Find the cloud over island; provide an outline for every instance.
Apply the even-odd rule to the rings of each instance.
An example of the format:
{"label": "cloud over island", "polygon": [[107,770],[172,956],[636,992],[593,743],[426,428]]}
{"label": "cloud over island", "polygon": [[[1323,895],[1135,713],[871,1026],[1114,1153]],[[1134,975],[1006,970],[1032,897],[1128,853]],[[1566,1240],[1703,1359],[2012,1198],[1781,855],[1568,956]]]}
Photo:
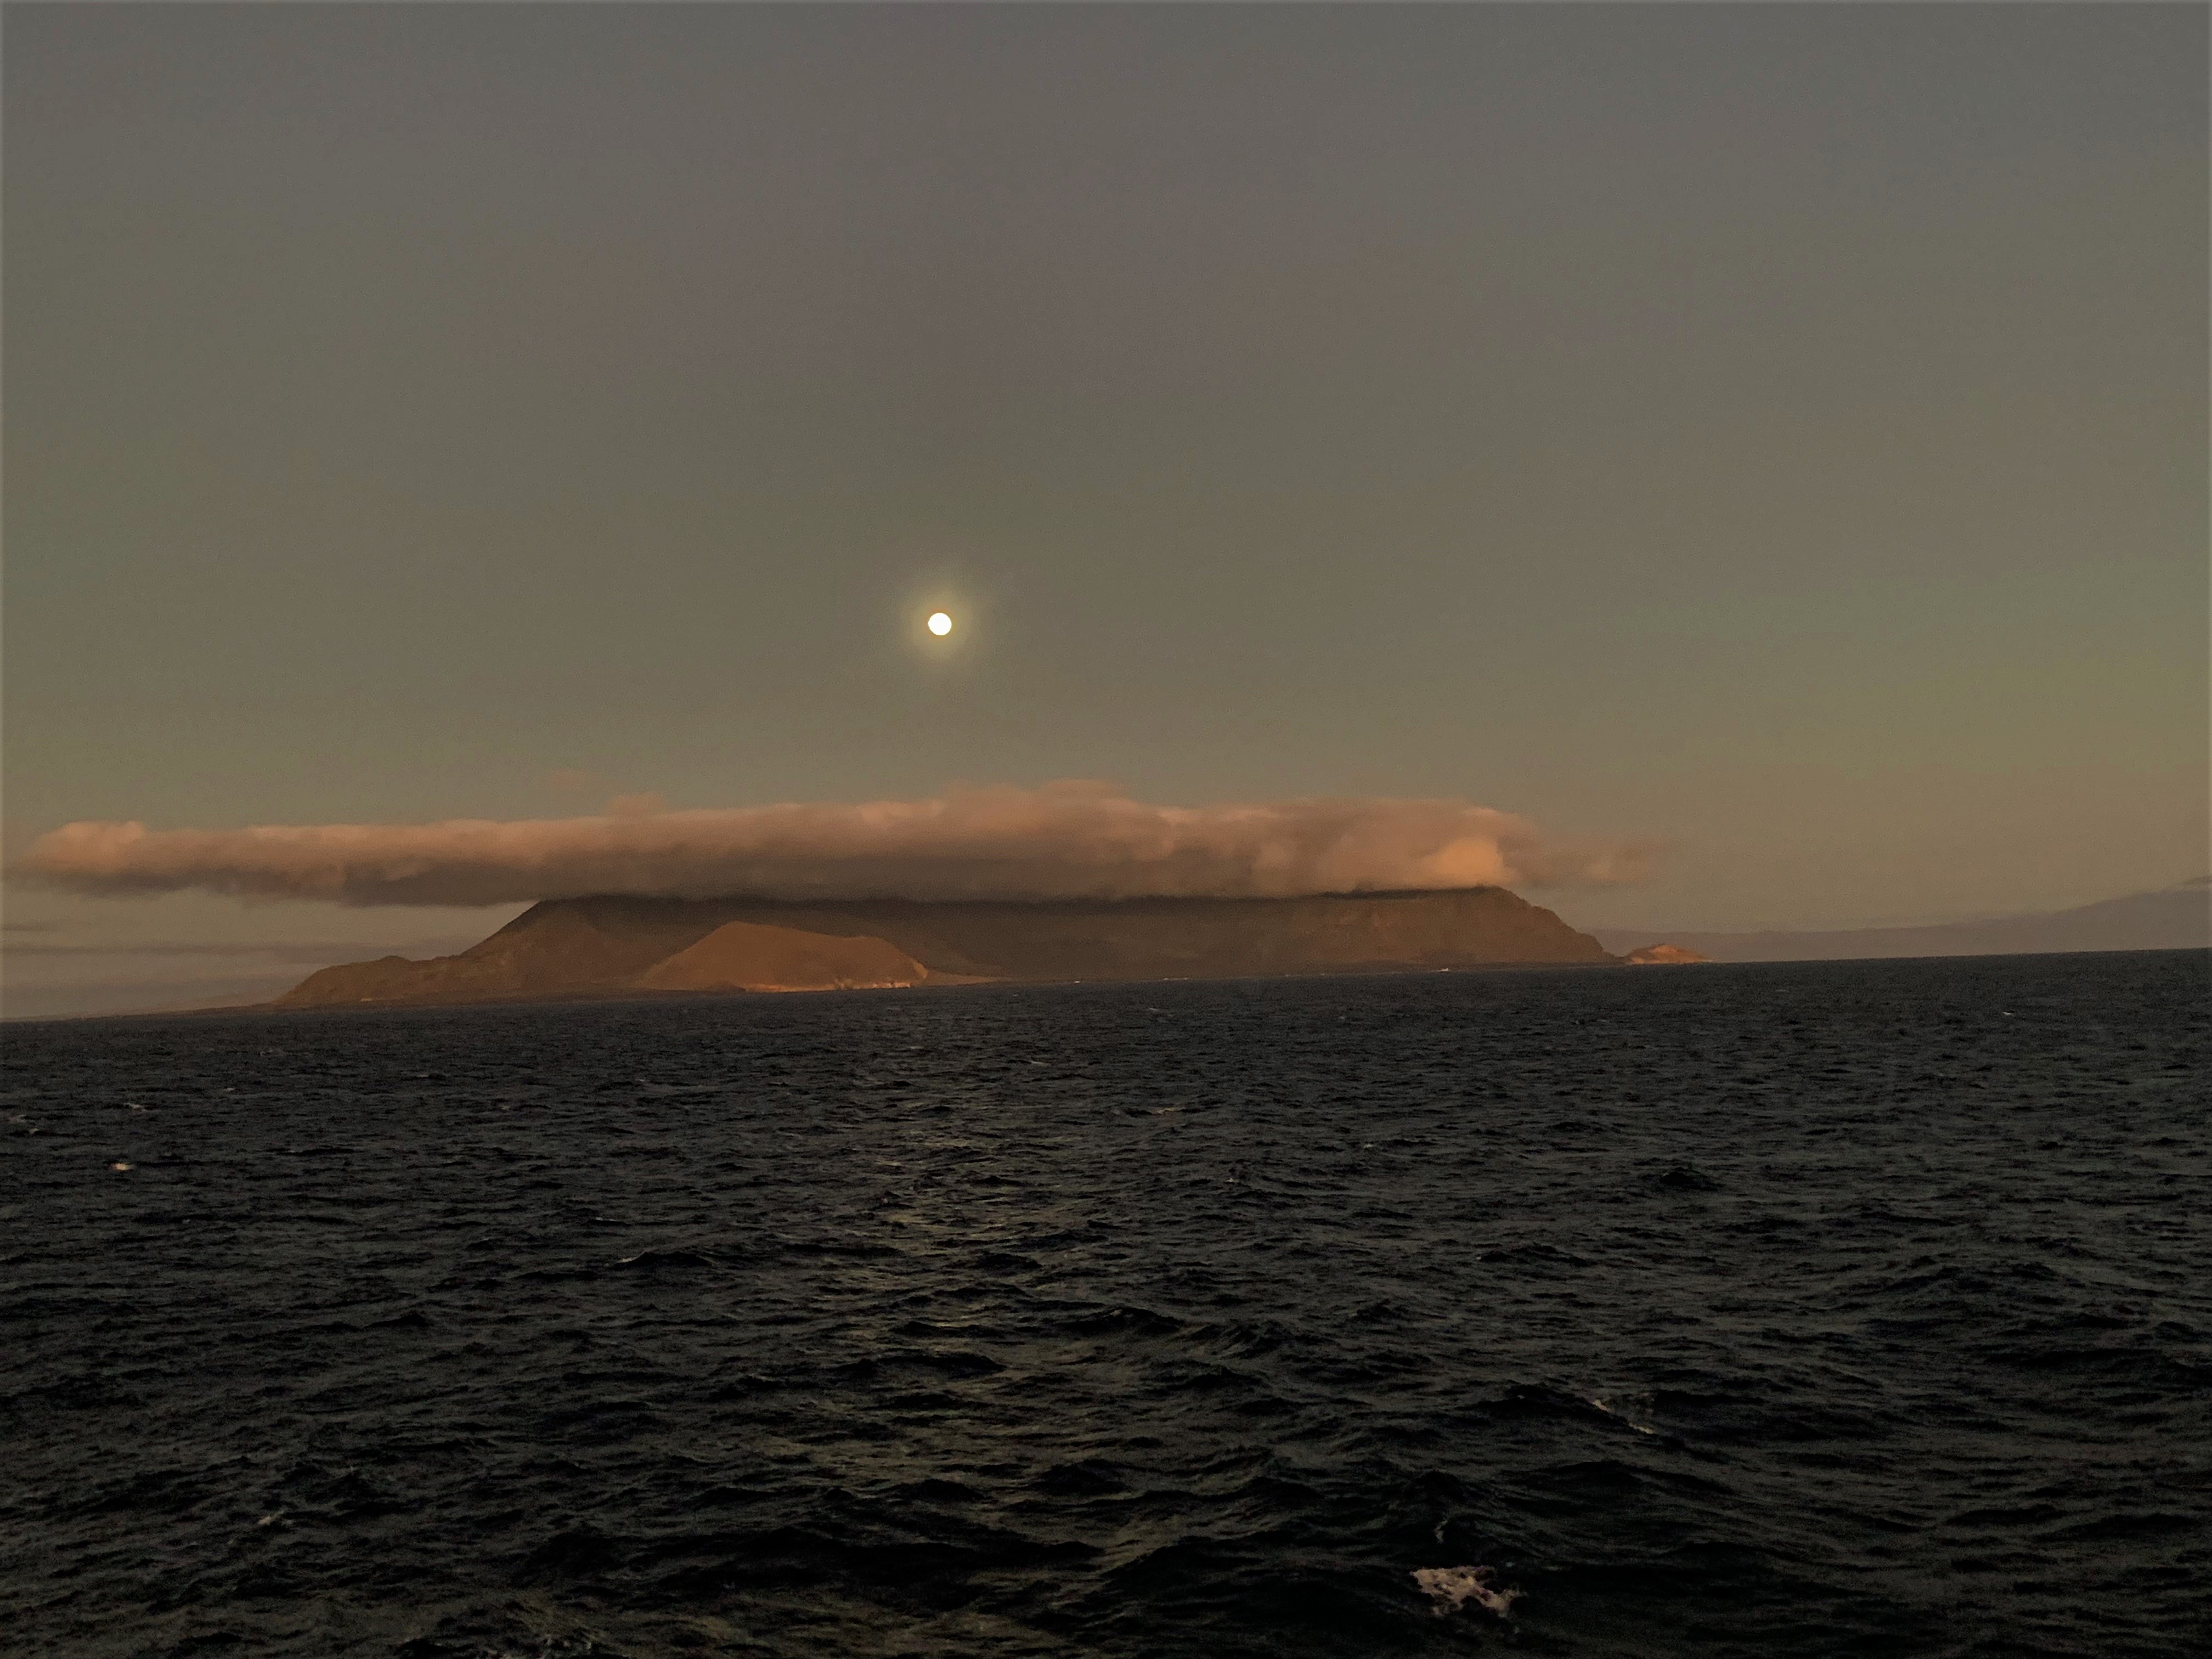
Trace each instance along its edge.
{"label": "cloud over island", "polygon": [[40,837],[9,872],[14,878],[84,893],[116,895],[196,890],[243,896],[327,901],[349,905],[485,905],[605,894],[642,896],[953,900],[1290,896],[1365,890],[1614,884],[1641,879],[1655,855],[1650,843],[1570,842],[1547,836],[1526,818],[1453,799],[1353,798],[1182,808],[1139,803],[1107,783],[1068,781],[1036,787],[958,789],[931,799],[650,812],[541,820],[262,826],[231,830],[151,830],[140,823],[75,822]]}

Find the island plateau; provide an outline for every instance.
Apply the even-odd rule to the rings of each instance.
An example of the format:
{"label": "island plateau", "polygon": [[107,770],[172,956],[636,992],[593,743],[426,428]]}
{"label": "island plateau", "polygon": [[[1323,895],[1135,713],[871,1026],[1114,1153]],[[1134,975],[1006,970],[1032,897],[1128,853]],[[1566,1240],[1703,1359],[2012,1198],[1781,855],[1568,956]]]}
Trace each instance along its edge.
{"label": "island plateau", "polygon": [[1516,964],[1612,964],[1620,959],[1548,911],[1498,887],[1291,897],[927,902],[898,900],[791,902],[738,898],[698,900],[605,896],[544,901],[465,952],[420,961],[394,956],[319,970],[270,1006],[282,1009],[369,1005],[418,1006],[635,995],[1107,980],[1132,981],[1485,968]]}

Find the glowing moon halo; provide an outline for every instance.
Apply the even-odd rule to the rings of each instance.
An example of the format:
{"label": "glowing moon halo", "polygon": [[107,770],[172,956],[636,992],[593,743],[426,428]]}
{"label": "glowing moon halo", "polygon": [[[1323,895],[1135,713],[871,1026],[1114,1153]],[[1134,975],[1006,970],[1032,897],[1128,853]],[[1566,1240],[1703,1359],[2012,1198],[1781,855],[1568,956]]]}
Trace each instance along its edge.
{"label": "glowing moon halo", "polygon": [[949,635],[952,627],[952,620],[948,613],[940,611],[931,613],[927,621],[927,626],[933,635],[940,637]]}

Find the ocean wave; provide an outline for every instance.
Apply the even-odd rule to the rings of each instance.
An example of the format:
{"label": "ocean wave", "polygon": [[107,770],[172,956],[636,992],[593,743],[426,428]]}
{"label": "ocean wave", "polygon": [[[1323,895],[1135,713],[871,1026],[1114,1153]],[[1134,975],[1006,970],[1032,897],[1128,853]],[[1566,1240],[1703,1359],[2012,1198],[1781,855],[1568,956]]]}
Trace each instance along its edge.
{"label": "ocean wave", "polygon": [[[1525,974],[1049,988],[1002,994],[295,1016],[282,1022],[232,1017],[20,1029],[1,1079],[7,1113],[40,1125],[0,1160],[9,1284],[0,1294],[0,1431],[9,1449],[8,1641],[27,1653],[259,1651],[450,1659],[927,1654],[940,1659],[1347,1659],[1509,1646],[1613,1659],[1693,1651],[1784,1659],[2087,1651],[2197,1659],[2211,1528],[2185,1449],[2212,1441],[2212,1243],[2186,1202],[2212,1127],[2129,1083],[2204,1042],[2201,964],[2073,959],[1744,967],[1717,980]],[[1949,1005],[2039,1009],[1999,1039],[1929,1015]]]}

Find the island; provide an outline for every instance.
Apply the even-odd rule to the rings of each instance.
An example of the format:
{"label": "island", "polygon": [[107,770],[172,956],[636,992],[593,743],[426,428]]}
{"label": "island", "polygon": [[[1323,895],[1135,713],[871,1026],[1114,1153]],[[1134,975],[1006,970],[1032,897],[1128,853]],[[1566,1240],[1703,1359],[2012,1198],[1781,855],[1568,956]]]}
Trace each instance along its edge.
{"label": "island", "polygon": [[1012,981],[1133,981],[1616,963],[1620,960],[1548,911],[1500,887],[1341,894],[1298,897],[941,902],[892,899],[797,902],[743,898],[683,899],[605,896],[544,901],[470,949],[455,955],[416,961],[396,956],[319,969],[269,1006],[282,1009],[527,1001],[595,997],[930,987]]}
{"label": "island", "polygon": [[1706,963],[1709,958],[1693,951],[1669,943],[1657,943],[1631,951],[1621,959],[1630,965],[1689,965]]}

